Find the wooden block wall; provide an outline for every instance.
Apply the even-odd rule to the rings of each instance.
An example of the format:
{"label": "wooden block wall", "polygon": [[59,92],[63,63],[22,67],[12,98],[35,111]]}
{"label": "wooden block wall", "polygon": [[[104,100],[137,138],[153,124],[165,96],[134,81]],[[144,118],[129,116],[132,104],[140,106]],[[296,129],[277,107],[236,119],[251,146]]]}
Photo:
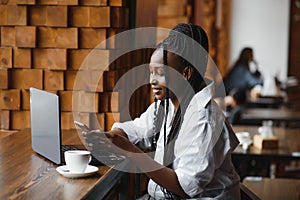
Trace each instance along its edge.
{"label": "wooden block wall", "polygon": [[[106,44],[106,39],[129,28],[129,5],[128,0],[0,0],[0,129],[17,129],[30,128],[30,111],[29,88],[34,87],[60,95],[61,115],[61,123],[62,129],[74,129],[73,119],[81,121],[94,128],[110,129],[114,121],[122,120],[120,116],[121,105],[119,93],[112,91],[119,77],[138,63],[132,59],[135,55],[129,54],[112,63],[105,71],[101,70],[97,64],[92,62],[86,63],[83,70],[82,64],[87,55],[96,47],[95,54],[102,60],[108,63],[112,52],[116,50],[118,41],[112,41]],[[140,64],[150,61],[147,50],[137,53]],[[140,92],[140,96],[146,95]],[[137,108],[134,113],[138,113]]]}
{"label": "wooden block wall", "polygon": [[[188,1],[188,0],[175,1],[169,0],[158,0],[158,11],[157,26],[159,27],[171,29],[175,26],[180,23],[188,23],[190,22],[191,12],[191,6]],[[158,33],[157,35],[157,39],[158,43],[162,41],[167,35],[167,34]]]}

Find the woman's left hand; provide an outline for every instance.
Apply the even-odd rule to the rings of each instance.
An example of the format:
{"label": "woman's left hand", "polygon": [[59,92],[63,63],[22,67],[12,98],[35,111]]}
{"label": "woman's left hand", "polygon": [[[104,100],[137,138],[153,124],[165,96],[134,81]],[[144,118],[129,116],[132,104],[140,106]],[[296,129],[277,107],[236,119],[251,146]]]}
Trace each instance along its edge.
{"label": "woman's left hand", "polygon": [[142,151],[128,140],[129,139],[121,135],[114,132],[115,131],[105,132],[105,136],[110,140],[111,144],[110,148],[115,150],[117,149],[121,150],[122,154],[127,156],[131,153],[142,153]]}
{"label": "woman's left hand", "polygon": [[129,153],[138,153],[142,152],[142,151],[129,141],[127,137],[124,137],[124,136],[117,133],[113,130],[109,132],[103,132],[99,130],[92,130],[94,131],[87,132],[83,132],[82,135],[85,139],[86,145],[94,152],[100,151],[105,151],[119,155],[129,156]]}

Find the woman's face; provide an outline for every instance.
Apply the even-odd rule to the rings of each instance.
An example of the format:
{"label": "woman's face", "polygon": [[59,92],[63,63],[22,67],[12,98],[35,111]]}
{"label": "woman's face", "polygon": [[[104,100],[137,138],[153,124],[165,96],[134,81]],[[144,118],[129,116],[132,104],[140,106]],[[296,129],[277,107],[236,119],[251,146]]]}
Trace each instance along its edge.
{"label": "woman's face", "polygon": [[[166,93],[165,91],[166,83],[164,66],[163,57],[163,51],[162,49],[158,49],[152,54],[149,66],[150,72],[150,82],[153,92],[153,93],[158,100],[161,100],[165,98]],[[179,73],[181,67],[178,62],[178,59],[176,59],[174,54],[170,53],[168,53],[168,69],[170,98],[172,99],[176,96],[172,93],[172,91],[176,94],[177,98],[181,94],[183,90],[182,86],[186,85],[186,81],[183,76],[182,73]]]}
{"label": "woman's face", "polygon": [[150,82],[153,92],[153,93],[156,98],[156,99],[160,100],[164,99],[165,95],[165,89],[166,83],[164,67],[163,60],[163,51],[162,49],[158,49],[153,53],[151,57],[149,66],[150,74]]}

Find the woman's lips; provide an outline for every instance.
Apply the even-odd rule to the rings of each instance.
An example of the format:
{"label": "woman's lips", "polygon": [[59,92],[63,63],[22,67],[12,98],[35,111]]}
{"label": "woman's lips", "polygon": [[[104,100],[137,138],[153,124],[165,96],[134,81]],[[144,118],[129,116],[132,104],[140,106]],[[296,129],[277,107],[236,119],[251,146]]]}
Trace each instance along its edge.
{"label": "woman's lips", "polygon": [[157,95],[158,94],[160,93],[162,89],[160,88],[153,88],[153,93]]}

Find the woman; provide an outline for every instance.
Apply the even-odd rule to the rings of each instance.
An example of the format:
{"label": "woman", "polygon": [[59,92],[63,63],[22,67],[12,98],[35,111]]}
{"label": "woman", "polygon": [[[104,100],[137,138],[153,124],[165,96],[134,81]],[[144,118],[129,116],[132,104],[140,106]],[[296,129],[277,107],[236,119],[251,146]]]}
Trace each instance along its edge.
{"label": "woman", "polygon": [[250,62],[254,62],[256,65],[256,63],[253,57],[253,49],[249,47],[245,47],[241,52],[239,57],[238,59],[228,74],[225,78],[224,81],[226,92],[228,95],[231,90],[238,88],[240,89],[247,90],[252,89],[254,86],[263,84],[263,80],[260,77],[261,74],[256,67],[256,71],[253,73],[251,73],[249,65]]}
{"label": "woman", "polygon": [[[149,66],[150,72],[150,83],[155,97],[154,102],[139,118],[123,123],[115,123],[111,131],[104,133],[114,145],[109,145],[110,150],[124,154],[136,166],[149,177],[148,192],[142,199],[171,199],[206,198],[239,199],[239,178],[231,161],[231,153],[238,144],[235,134],[225,120],[221,110],[217,106],[212,97],[213,89],[213,83],[205,81],[203,77],[206,70],[208,45],[207,35],[201,27],[190,24],[179,24],[172,30],[167,38],[157,47],[151,58]],[[154,155],[154,159],[134,145],[144,139],[150,142]],[[115,145],[126,151],[118,151]],[[91,145],[97,145],[97,141],[93,141]],[[102,138],[100,144],[106,141]]]}

